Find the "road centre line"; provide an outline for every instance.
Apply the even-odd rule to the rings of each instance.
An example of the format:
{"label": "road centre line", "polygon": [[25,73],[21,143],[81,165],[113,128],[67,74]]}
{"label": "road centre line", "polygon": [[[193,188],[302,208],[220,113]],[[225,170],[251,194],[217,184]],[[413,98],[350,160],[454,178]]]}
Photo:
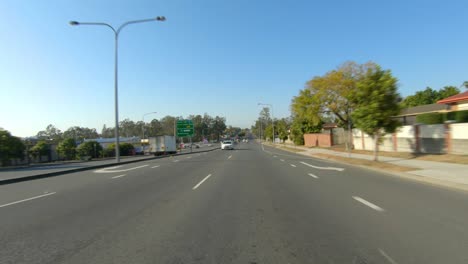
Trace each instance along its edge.
{"label": "road centre line", "polygon": [[311,173],[308,174],[308,175],[316,179],[320,178],[319,177]]}
{"label": "road centre line", "polygon": [[121,174],[123,175],[119,175],[111,177],[113,179],[114,179],[126,176],[125,174]]}
{"label": "road centre line", "polygon": [[280,159],[281,163],[282,162],[286,161],[284,159]]}
{"label": "road centre line", "polygon": [[0,208],[16,204],[32,200],[37,199],[48,196],[55,194],[56,194],[56,192],[52,192],[50,193],[46,193],[42,195],[40,195],[33,197],[17,201],[1,205],[0,204]]}
{"label": "road centre line", "polygon": [[161,166],[159,165],[157,165],[150,168],[156,168]]}
{"label": "road centre line", "polygon": [[93,171],[96,173],[108,173],[123,172],[137,169],[145,167],[150,165],[141,165],[143,166],[139,166],[131,168],[119,170],[111,170],[114,169],[119,168],[123,166],[118,166],[105,168]]}
{"label": "road centre line", "polygon": [[389,263],[394,264],[399,264],[395,261],[389,256],[381,249],[379,248],[378,250],[381,255],[386,258]]}
{"label": "road centre line", "polygon": [[382,208],[362,198],[357,196],[352,196],[352,198],[361,203],[375,210],[380,212],[384,212],[385,210]]}
{"label": "road centre line", "polygon": [[312,165],[305,162],[301,162],[303,161],[299,162],[307,166],[317,169],[324,170],[328,170],[343,171],[344,169],[344,168],[328,167],[321,167]]}
{"label": "road centre line", "polygon": [[296,165],[292,164],[289,165],[292,167],[296,167]]}
{"label": "road centre line", "polygon": [[208,175],[203,179],[196,185],[192,188],[193,190],[197,189],[200,185],[210,177],[211,177],[211,174]]}

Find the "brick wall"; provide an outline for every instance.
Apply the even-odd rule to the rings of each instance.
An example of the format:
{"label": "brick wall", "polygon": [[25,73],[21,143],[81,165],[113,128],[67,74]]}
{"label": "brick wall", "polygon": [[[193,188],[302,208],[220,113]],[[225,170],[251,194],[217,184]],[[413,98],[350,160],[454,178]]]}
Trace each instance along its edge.
{"label": "brick wall", "polygon": [[323,133],[314,133],[310,134],[304,134],[304,142],[306,147],[331,147],[332,145],[332,135],[328,133],[327,134]]}

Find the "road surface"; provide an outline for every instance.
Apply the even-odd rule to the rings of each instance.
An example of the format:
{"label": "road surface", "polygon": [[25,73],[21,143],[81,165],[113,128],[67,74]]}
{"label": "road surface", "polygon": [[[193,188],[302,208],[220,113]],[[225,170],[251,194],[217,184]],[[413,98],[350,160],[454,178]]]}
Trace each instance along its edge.
{"label": "road surface", "polygon": [[56,177],[0,186],[0,263],[234,263],[253,264],[267,263],[468,263],[468,194],[461,192],[422,184],[364,169],[310,158],[250,142],[239,144],[234,151],[214,151],[141,162],[97,170],[74,173]]}

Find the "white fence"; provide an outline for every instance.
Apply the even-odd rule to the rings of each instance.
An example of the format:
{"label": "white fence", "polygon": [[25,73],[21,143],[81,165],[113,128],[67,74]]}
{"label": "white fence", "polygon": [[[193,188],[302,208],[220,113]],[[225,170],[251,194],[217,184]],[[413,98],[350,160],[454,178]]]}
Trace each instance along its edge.
{"label": "white fence", "polygon": [[[385,136],[382,143],[379,147],[380,150],[385,151],[405,152],[428,153],[441,153],[468,154],[468,123],[459,123],[457,124],[418,125],[400,127],[396,133],[390,134]],[[374,150],[375,144],[373,138],[357,129],[353,129],[353,141],[355,149],[370,150]]]}

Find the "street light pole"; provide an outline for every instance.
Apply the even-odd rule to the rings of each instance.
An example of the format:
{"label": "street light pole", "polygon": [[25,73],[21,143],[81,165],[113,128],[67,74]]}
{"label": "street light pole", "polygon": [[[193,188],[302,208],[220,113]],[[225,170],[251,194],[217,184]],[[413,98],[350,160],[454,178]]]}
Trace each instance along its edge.
{"label": "street light pole", "polygon": [[84,25],[90,25],[105,26],[110,28],[114,32],[115,46],[115,53],[114,76],[114,85],[115,117],[115,145],[116,163],[120,163],[119,138],[119,128],[118,105],[118,39],[120,31],[126,26],[130,24],[158,21],[164,21],[167,19],[163,16],[157,16],[159,17],[149,19],[137,20],[130,21],[126,22],[121,25],[116,29],[109,24],[100,22],[84,22],[70,21],[69,24],[73,26]]}
{"label": "street light pole", "polygon": [[142,117],[142,124],[143,122],[142,127],[142,138],[143,140],[145,136],[144,125],[144,117],[147,115],[151,114],[155,114],[158,112],[148,112],[150,113],[145,113]]}
{"label": "street light pole", "polygon": [[272,139],[273,137],[272,141],[274,145],[275,144],[275,140],[274,125],[273,109],[273,108],[271,104],[268,104],[258,103],[258,105],[269,106],[271,111],[272,121],[272,130],[273,134]]}
{"label": "street light pole", "polygon": [[145,151],[145,149],[143,141],[145,137],[145,132],[144,125],[145,127],[144,118],[145,116],[151,114],[155,114],[158,112],[148,112],[150,113],[145,113],[142,117],[142,134],[141,143],[143,155],[144,155]]}

